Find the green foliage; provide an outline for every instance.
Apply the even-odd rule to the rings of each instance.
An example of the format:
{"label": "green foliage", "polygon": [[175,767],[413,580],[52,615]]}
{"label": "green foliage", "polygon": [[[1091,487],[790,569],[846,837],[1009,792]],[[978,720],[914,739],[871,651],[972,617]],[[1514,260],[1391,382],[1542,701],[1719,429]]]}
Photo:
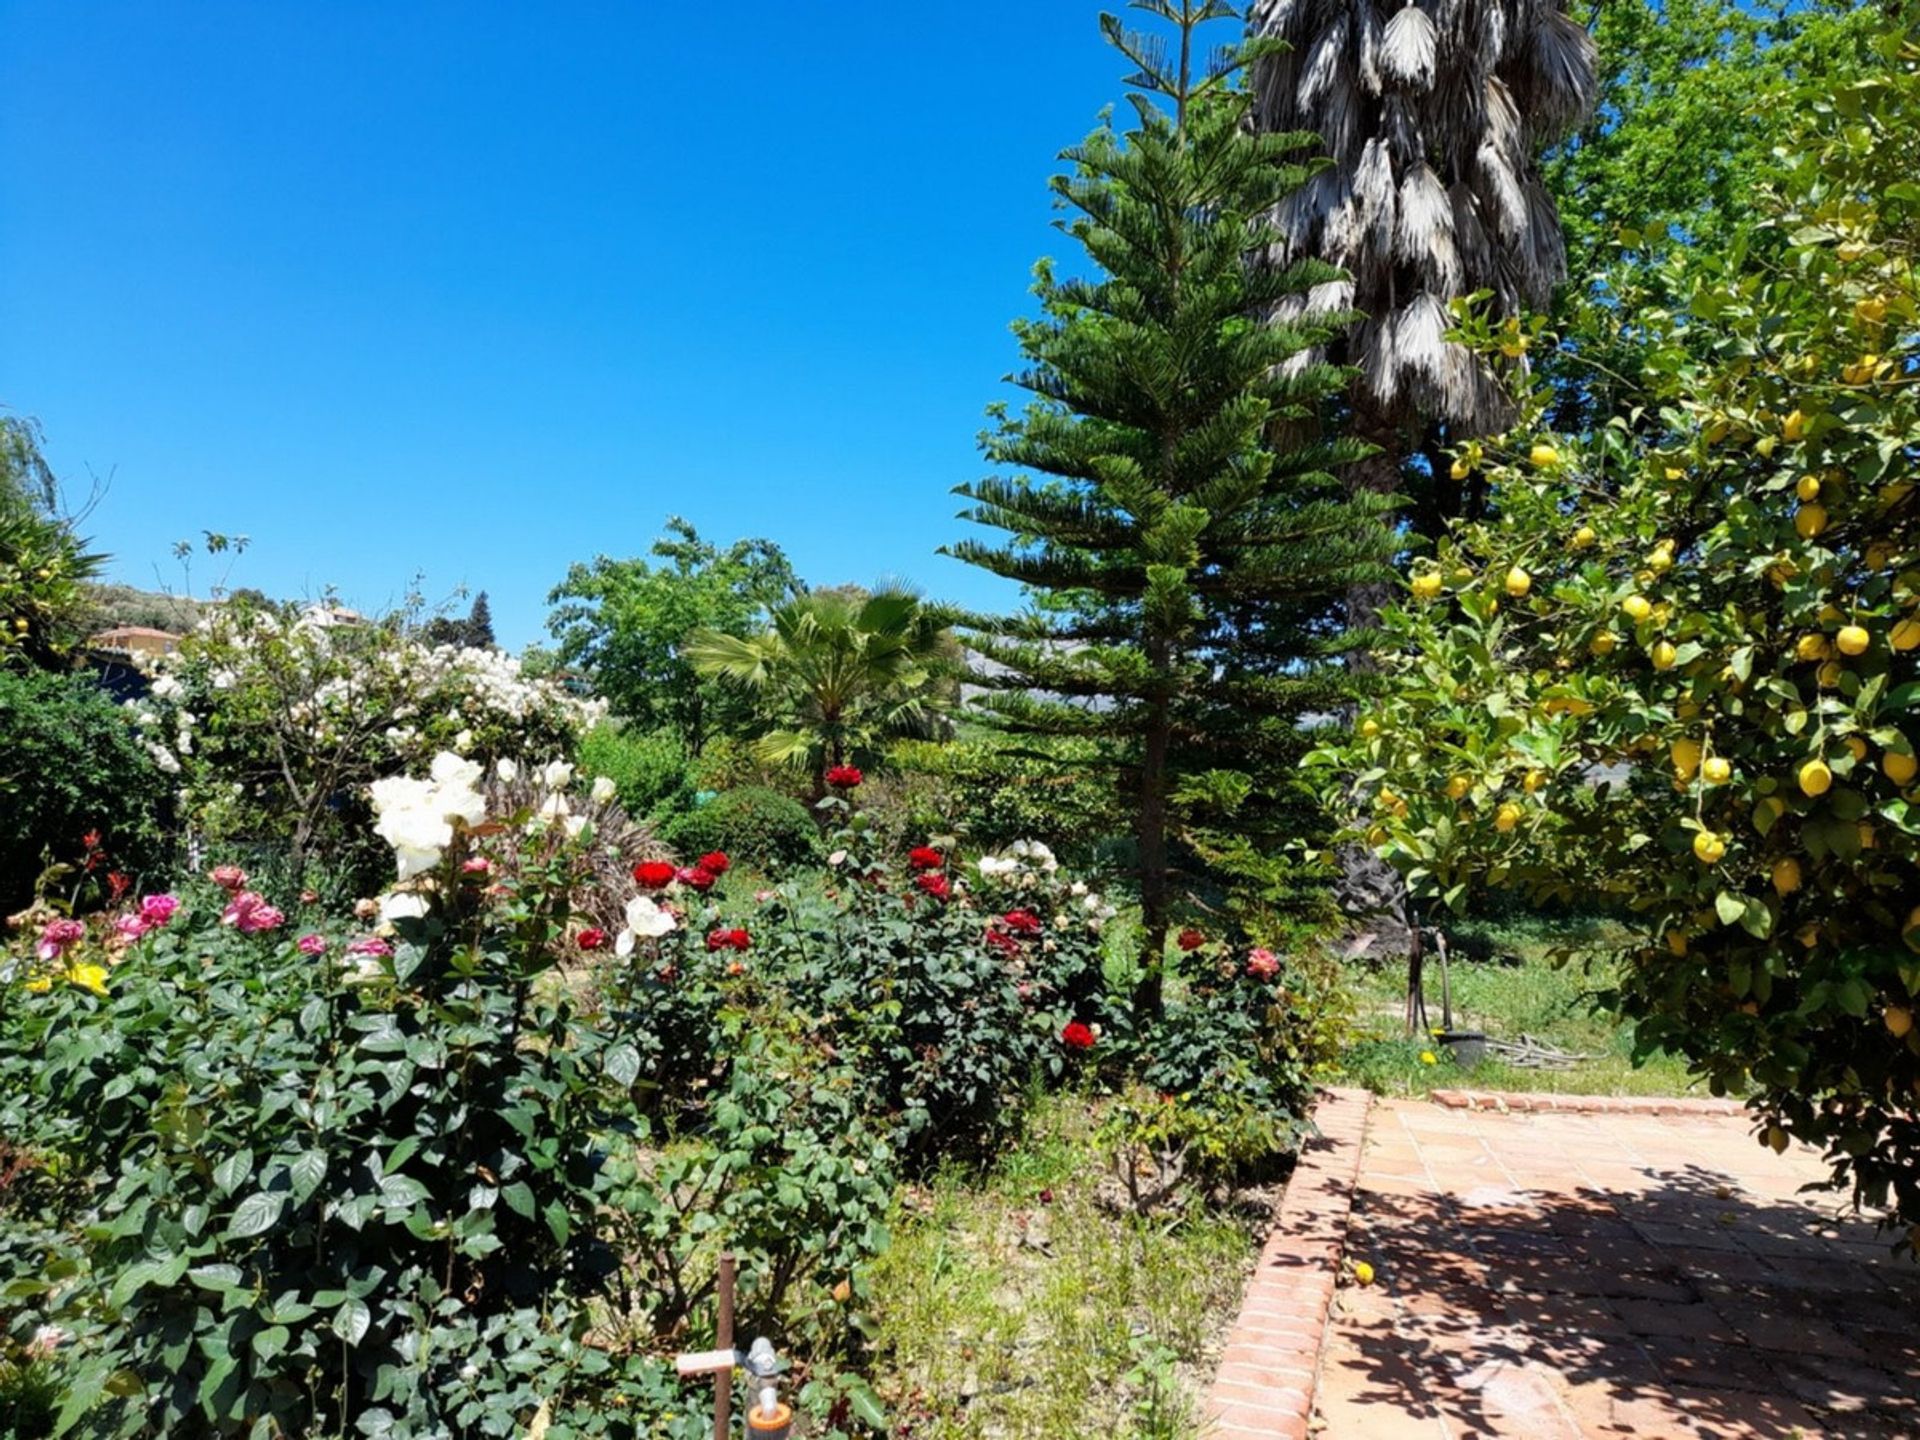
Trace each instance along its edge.
{"label": "green foliage", "polygon": [[1129,820],[1117,777],[1103,769],[1100,748],[1094,741],[1072,737],[1012,737],[989,731],[965,734],[948,741],[902,741],[887,750],[886,768],[862,788],[862,803],[873,822],[906,845],[940,833],[957,836],[970,847],[999,849],[1020,840],[1044,835],[1068,862],[1085,865],[1115,842],[1130,843]]}
{"label": "green foliage", "polygon": [[496,645],[487,593],[483,590],[476,595],[465,618],[458,621],[442,614],[429,620],[421,627],[421,638],[429,645],[448,645],[461,648],[490,649]]}
{"label": "green foliage", "polygon": [[[37,879],[48,864],[83,862],[83,835],[98,832],[96,870],[113,869],[135,877],[152,874],[169,852],[161,824],[170,798],[170,786],[120,709],[87,676],[0,669],[0,910],[10,910],[32,897]],[[56,894],[71,892],[73,877],[63,877],[51,887]]]}
{"label": "green foliage", "polygon": [[1075,171],[1053,181],[1065,232],[1085,250],[1093,275],[1065,279],[1042,263],[1036,288],[1042,315],[1015,325],[1027,369],[1017,381],[1040,398],[1017,417],[1000,411],[984,449],[992,462],[1048,478],[996,477],[961,487],[972,519],[1012,537],[1003,545],[965,540],[949,553],[1031,588],[1035,604],[1026,616],[980,622],[968,643],[992,663],[990,713],[1015,732],[1080,737],[1099,746],[1104,769],[1126,773],[1144,919],[1142,959],[1152,989],[1181,880],[1214,883],[1268,857],[1302,826],[1290,776],[1304,747],[1299,718],[1346,705],[1356,684],[1339,653],[1360,637],[1338,633],[1348,588],[1380,577],[1394,545],[1382,520],[1386,498],[1347,490],[1333,472],[1366,452],[1327,428],[1348,374],[1307,358],[1355,317],[1334,311],[1264,324],[1260,319],[1340,273],[1312,260],[1265,268],[1246,264],[1270,242],[1269,211],[1316,173],[1311,135],[1254,134],[1238,68],[1269,46],[1223,52],[1197,77],[1188,65],[1196,26],[1237,11],[1216,5],[1154,8],[1180,25],[1179,69],[1162,64],[1165,48],[1104,21],[1107,37],[1140,66],[1132,130],[1103,127],[1067,154]]}
{"label": "green foliage", "polygon": [[773,871],[817,860],[820,853],[820,828],[804,806],[786,794],[760,787],[747,787],[723,792],[666,822],[662,830],[662,840],[689,859],[716,849]]}
{"label": "green foliage", "polygon": [[1795,1134],[1826,1149],[1838,1186],[1913,1223],[1920,1218],[1919,1040],[1911,1021],[1920,996],[1920,900],[1911,719],[1920,690],[1920,506],[1908,455],[1920,418],[1914,385],[1919,193],[1920,48],[1887,23],[1872,77],[1765,99],[1749,120],[1775,137],[1779,180],[1723,253],[1689,249],[1666,257],[1647,290],[1624,293],[1613,332],[1636,357],[1619,410],[1587,438],[1550,436],[1535,424],[1546,396],[1534,395],[1526,426],[1482,455],[1498,504],[1493,520],[1456,531],[1390,626],[1402,645],[1392,695],[1330,761],[1376,787],[1373,838],[1431,904],[1462,912],[1487,885],[1625,907],[1635,932],[1614,999],[1637,1023],[1636,1044],[1681,1053],[1716,1092],[1749,1093],[1772,1144]]}
{"label": "green foliage", "polygon": [[89,583],[105,563],[105,557],[87,551],[71,520],[59,514],[59,488],[41,453],[42,437],[37,423],[0,414],[0,666],[64,668],[85,637],[90,616]]}
{"label": "green foliage", "polygon": [[90,612],[86,627],[90,633],[121,626],[148,627],[181,634],[194,628],[201,616],[201,606],[191,599],[162,592],[146,591],[123,584],[93,584],[86,589]]}
{"label": "green foliage", "polygon": [[937,729],[950,696],[945,684],[956,659],[944,614],[903,589],[872,594],[844,588],[810,593],[776,607],[767,631],[743,638],[712,630],[697,632],[687,650],[700,675],[724,684],[753,705],[754,753],[763,763],[796,768],[810,775],[817,795],[825,793],[824,771],[842,763],[871,764],[883,742],[905,735],[928,735]]}
{"label": "green foliage", "polygon": [[[405,920],[390,960],[313,958],[274,934],[248,936],[219,923],[219,901],[202,901],[120,959],[104,999],[77,985],[0,994],[0,1063],[8,1077],[0,1134],[25,1138],[65,1184],[41,1216],[52,1255],[81,1244],[87,1264],[69,1280],[15,1278],[8,1298],[53,1301],[82,1337],[61,1420],[90,1434],[246,1433],[264,1417],[288,1434],[459,1429],[503,1434],[604,1376],[614,1361],[580,1346],[617,1258],[606,1237],[604,1143],[619,1121],[626,1053],[619,1030],[591,1025],[551,974],[552,937],[564,920],[564,884],[526,894],[516,916],[488,907],[448,864],[448,903],[426,920]],[[582,1433],[631,1433],[581,1416]]]}
{"label": "green foliage", "polygon": [[616,784],[621,804],[632,815],[656,819],[692,808],[695,787],[690,758],[678,734],[671,730],[641,732],[617,723],[598,725],[581,740],[577,762],[584,772],[609,778]]}
{"label": "green foliage", "polygon": [[804,589],[778,546],[767,540],[738,540],[724,551],[701,539],[690,523],[672,516],[650,552],[655,560],[598,558],[590,564],[575,564],[547,599],[553,609],[547,626],[559,645],[561,664],[583,667],[616,713],[640,730],[672,729],[691,753],[698,754],[711,736],[732,732],[752,718],[724,690],[697,672],[685,650],[690,636],[700,629],[743,638],[763,623],[769,611]]}

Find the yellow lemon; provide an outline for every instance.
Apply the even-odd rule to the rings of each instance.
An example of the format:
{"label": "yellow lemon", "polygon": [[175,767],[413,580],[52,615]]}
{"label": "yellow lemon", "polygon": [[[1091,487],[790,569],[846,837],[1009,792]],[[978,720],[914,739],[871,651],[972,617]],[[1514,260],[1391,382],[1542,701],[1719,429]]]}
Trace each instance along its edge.
{"label": "yellow lemon", "polygon": [[1795,644],[1795,656],[1802,662],[1815,662],[1827,659],[1830,654],[1829,642],[1823,634],[1811,633],[1801,637]]}
{"label": "yellow lemon", "polygon": [[1905,787],[1911,783],[1920,772],[1920,762],[1912,755],[1888,750],[1882,757],[1882,769],[1887,776],[1896,786]]}
{"label": "yellow lemon", "polygon": [[1495,829],[1503,833],[1510,832],[1516,827],[1523,815],[1521,807],[1516,803],[1509,801],[1499,806],[1495,815]]}
{"label": "yellow lemon", "polygon": [[1378,808],[1391,810],[1401,803],[1399,797],[1389,789],[1384,787],[1376,794],[1376,804]]}
{"label": "yellow lemon", "polygon": [[1469,792],[1471,785],[1469,777],[1462,775],[1456,775],[1449,778],[1444,788],[1445,793],[1449,799],[1458,800],[1464,798]]}
{"label": "yellow lemon", "polygon": [[1644,597],[1636,594],[1628,597],[1622,602],[1622,610],[1637,623],[1645,621],[1651,613],[1653,605]]}
{"label": "yellow lemon", "polygon": [[1827,792],[1832,782],[1832,772],[1822,759],[1816,758],[1807,762],[1799,769],[1797,777],[1799,787],[1804,794],[1810,797],[1817,797]]}
{"label": "yellow lemon", "polygon": [[1817,503],[1799,506],[1794,517],[1794,526],[1798,534],[1804,539],[1812,539],[1821,534],[1827,527],[1828,517],[1825,508]]}
{"label": "yellow lemon", "polygon": [[1676,773],[1683,778],[1691,777],[1699,766],[1702,753],[1702,747],[1699,741],[1689,738],[1682,738],[1674,741],[1670,747],[1670,755]]}
{"label": "yellow lemon", "polygon": [[1676,648],[1669,642],[1661,639],[1652,648],[1650,653],[1652,664],[1656,670],[1668,670],[1676,663],[1677,653]]}
{"label": "yellow lemon", "polygon": [[1887,1029],[1894,1037],[1904,1039],[1914,1026],[1912,1012],[1904,1006],[1889,1005],[1884,1014],[1884,1022]]}
{"label": "yellow lemon", "polygon": [[1898,622],[1890,632],[1889,640],[1893,650],[1905,652],[1920,647],[1920,619],[1909,617]]}
{"label": "yellow lemon", "polygon": [[1795,409],[1782,421],[1782,437],[1790,442],[1797,442],[1802,439],[1805,429],[1805,417],[1799,409]]}
{"label": "yellow lemon", "polygon": [[1582,550],[1591,547],[1595,540],[1595,533],[1590,526],[1582,525],[1575,531],[1570,540],[1571,549]]}
{"label": "yellow lemon", "polygon": [[1867,756],[1869,747],[1864,739],[1858,735],[1851,735],[1845,738],[1845,744],[1853,759],[1857,762],[1864,760]]}
{"label": "yellow lemon", "polygon": [[1508,570],[1504,583],[1507,593],[1514,598],[1524,597],[1529,592],[1533,579],[1521,566],[1515,565]]}
{"label": "yellow lemon", "polygon": [[1771,871],[1771,881],[1777,893],[1783,897],[1799,889],[1803,881],[1802,871],[1799,862],[1794,857],[1783,857],[1775,862]]}
{"label": "yellow lemon", "polygon": [[1806,474],[1801,477],[1796,485],[1796,496],[1802,503],[1811,503],[1818,498],[1821,488],[1821,480],[1813,474]]}
{"label": "yellow lemon", "polygon": [[1590,648],[1595,655],[1606,655],[1612,653],[1618,643],[1615,635],[1609,631],[1599,631],[1593,638],[1590,644]]}
{"label": "yellow lemon", "polygon": [[1684,478],[1684,472],[1680,467],[1665,467],[1663,474],[1666,481],[1676,482]]}
{"label": "yellow lemon", "polygon": [[1716,756],[1703,761],[1701,768],[1701,775],[1704,782],[1711,786],[1724,785],[1731,777],[1731,765],[1725,758]]}
{"label": "yellow lemon", "polygon": [[1464,458],[1456,458],[1452,463],[1449,470],[1450,477],[1456,481],[1465,480],[1470,474],[1472,468]]}
{"label": "yellow lemon", "polygon": [[1713,832],[1703,830],[1695,835],[1692,846],[1693,852],[1701,862],[1710,865],[1718,863],[1726,854],[1726,844],[1723,838]]}
{"label": "yellow lemon", "polygon": [[1362,1286],[1369,1285],[1373,1282],[1375,1273],[1371,1264],[1365,1261],[1358,1261],[1353,1264],[1352,1270],[1355,1280]]}
{"label": "yellow lemon", "polygon": [[1523,781],[1523,790],[1529,794],[1536,793],[1546,785],[1548,777],[1544,771],[1537,769],[1527,771]]}
{"label": "yellow lemon", "polygon": [[1663,574],[1673,566],[1673,558],[1670,545],[1664,542],[1652,551],[1647,558],[1647,568],[1655,575]]}
{"label": "yellow lemon", "polygon": [[1770,1125],[1766,1130],[1764,1135],[1765,1143],[1777,1154],[1784,1154],[1789,1144],[1789,1138],[1786,1131],[1777,1125]]}
{"label": "yellow lemon", "polygon": [[1864,556],[1864,562],[1870,570],[1881,571],[1890,567],[1894,551],[1887,542],[1875,542],[1867,547]]}
{"label": "yellow lemon", "polygon": [[1428,601],[1438,597],[1443,587],[1442,575],[1434,571],[1426,571],[1412,577],[1410,584],[1412,592],[1417,599]]}
{"label": "yellow lemon", "polygon": [[1878,297],[1868,297],[1857,301],[1854,308],[1856,316],[1862,321],[1869,324],[1878,324],[1884,321],[1888,310],[1887,301]]}
{"label": "yellow lemon", "polygon": [[1533,445],[1530,452],[1530,460],[1534,467],[1541,469],[1553,468],[1560,463],[1559,451],[1551,444],[1541,442]]}
{"label": "yellow lemon", "polygon": [[1850,656],[1858,656],[1867,650],[1871,641],[1870,633],[1864,628],[1856,624],[1850,624],[1841,628],[1835,638],[1835,644],[1842,654]]}
{"label": "yellow lemon", "polygon": [[1836,688],[1840,683],[1844,670],[1838,661],[1829,661],[1822,664],[1816,672],[1816,684],[1822,688]]}

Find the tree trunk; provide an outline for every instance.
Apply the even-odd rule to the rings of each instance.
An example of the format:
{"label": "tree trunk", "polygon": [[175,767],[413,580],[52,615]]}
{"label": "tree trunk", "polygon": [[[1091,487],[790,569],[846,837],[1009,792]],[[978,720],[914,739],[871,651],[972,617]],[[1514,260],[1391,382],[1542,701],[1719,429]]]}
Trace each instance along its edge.
{"label": "tree trunk", "polygon": [[[1397,872],[1365,845],[1349,844],[1338,848],[1340,876],[1335,885],[1335,898],[1349,921],[1345,942],[1346,953],[1357,958],[1404,954],[1412,940],[1405,883]],[[1356,396],[1354,411],[1358,436],[1377,447],[1377,452],[1343,472],[1350,493],[1396,494],[1401,488],[1403,431],[1397,423]],[[1372,628],[1395,592],[1391,581],[1359,583],[1349,588],[1345,604],[1347,630]],[[1363,649],[1348,652],[1347,663],[1356,674],[1377,674],[1380,667],[1371,653]]]}
{"label": "tree trunk", "polygon": [[1163,1012],[1163,968],[1170,907],[1167,837],[1168,819],[1168,786],[1167,771],[1171,739],[1171,719],[1166,701],[1156,701],[1144,739],[1137,841],[1143,935],[1141,952],[1142,976],[1133,998],[1137,1016],[1156,1018]]}

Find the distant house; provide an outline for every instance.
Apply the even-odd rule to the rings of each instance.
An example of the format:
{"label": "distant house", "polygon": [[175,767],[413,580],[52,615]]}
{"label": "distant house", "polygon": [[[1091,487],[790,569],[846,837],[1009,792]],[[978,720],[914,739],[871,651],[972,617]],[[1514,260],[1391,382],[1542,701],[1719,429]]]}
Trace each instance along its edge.
{"label": "distant house", "polygon": [[326,602],[318,602],[305,607],[301,613],[301,623],[316,628],[357,627],[367,624],[366,617],[359,612],[344,606]]}
{"label": "distant house", "polygon": [[137,656],[155,657],[173,654],[178,650],[182,637],[176,633],[152,627],[127,625],[114,627],[99,632],[89,638],[90,647],[99,650]]}

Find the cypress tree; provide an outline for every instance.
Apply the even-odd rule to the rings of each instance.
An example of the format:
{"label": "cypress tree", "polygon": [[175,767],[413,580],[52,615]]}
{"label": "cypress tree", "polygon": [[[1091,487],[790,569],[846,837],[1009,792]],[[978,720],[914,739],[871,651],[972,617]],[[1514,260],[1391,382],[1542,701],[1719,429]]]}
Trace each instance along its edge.
{"label": "cypress tree", "polygon": [[1040,314],[1014,326],[1027,368],[1012,379],[1035,397],[1019,414],[997,405],[982,449],[993,463],[1019,471],[960,486],[968,519],[1006,533],[1002,540],[965,539],[947,552],[1026,586],[1029,608],[1014,617],[970,616],[968,644],[991,664],[982,708],[1015,733],[1093,737],[1127,789],[1143,918],[1141,1003],[1158,1007],[1162,963],[1182,884],[1236,875],[1270,889],[1281,845],[1299,834],[1293,761],[1304,751],[1303,718],[1342,710],[1358,682],[1341,654],[1366,638],[1342,626],[1347,587],[1381,577],[1394,547],[1385,497],[1346,489],[1335,472],[1370,452],[1337,432],[1335,407],[1351,373],[1311,358],[1353,315],[1283,303],[1342,278],[1334,268],[1305,257],[1281,267],[1249,263],[1273,241],[1264,216],[1319,169],[1311,134],[1255,134],[1241,71],[1274,42],[1255,40],[1198,57],[1195,31],[1208,22],[1241,18],[1226,0],[1137,0],[1134,6],[1172,24],[1176,47],[1101,16],[1102,34],[1130,63],[1131,128],[1119,133],[1110,119],[1062,157],[1073,170],[1052,180],[1064,232],[1086,251],[1088,275],[1064,279],[1044,260],[1035,272]]}
{"label": "cypress tree", "polygon": [[488,649],[494,648],[496,643],[491,617],[489,598],[486,591],[482,590],[477,594],[465,623],[465,644],[471,648]]}

